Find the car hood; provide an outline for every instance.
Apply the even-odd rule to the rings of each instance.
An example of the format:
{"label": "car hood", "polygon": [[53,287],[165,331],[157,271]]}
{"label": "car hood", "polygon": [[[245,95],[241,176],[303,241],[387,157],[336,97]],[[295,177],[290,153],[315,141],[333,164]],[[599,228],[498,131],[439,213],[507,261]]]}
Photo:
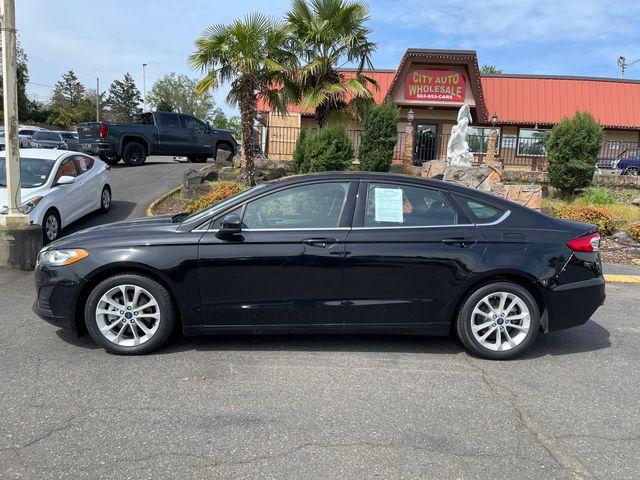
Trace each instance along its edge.
{"label": "car hood", "polygon": [[120,245],[148,243],[154,240],[162,232],[171,233],[175,232],[180,224],[172,222],[173,215],[138,218],[92,227],[72,234],[50,244],[49,248],[83,247]]}

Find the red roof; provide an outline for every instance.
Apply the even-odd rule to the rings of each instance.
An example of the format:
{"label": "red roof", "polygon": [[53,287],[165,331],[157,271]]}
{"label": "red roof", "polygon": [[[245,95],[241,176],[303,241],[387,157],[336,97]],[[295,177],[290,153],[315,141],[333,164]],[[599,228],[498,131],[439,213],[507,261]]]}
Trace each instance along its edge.
{"label": "red roof", "polygon": [[577,110],[590,112],[602,126],[622,128],[640,128],[640,82],[592,78],[503,75],[499,76],[483,76],[481,80],[488,114],[498,113],[499,123],[542,124],[557,124],[564,117],[572,117]]}
{"label": "red roof", "polygon": [[[572,117],[577,110],[589,112],[605,127],[640,129],[640,81],[597,78],[563,77],[524,75],[481,76],[482,90],[489,118],[495,112],[498,116],[500,124],[556,124],[565,117]],[[379,70],[364,73],[376,80],[380,89],[372,91],[376,103],[382,102],[387,94],[395,76],[395,70]],[[296,105],[290,105],[289,112],[313,113],[309,110],[304,111]],[[258,111],[269,111],[270,107],[262,101],[258,101]],[[343,70],[346,77],[355,77],[355,70]]]}

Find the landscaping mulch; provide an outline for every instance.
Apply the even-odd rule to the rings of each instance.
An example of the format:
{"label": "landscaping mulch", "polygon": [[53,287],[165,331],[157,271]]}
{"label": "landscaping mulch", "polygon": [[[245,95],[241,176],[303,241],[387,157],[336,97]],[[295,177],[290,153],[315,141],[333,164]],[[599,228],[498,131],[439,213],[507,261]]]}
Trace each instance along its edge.
{"label": "landscaping mulch", "polygon": [[632,247],[621,244],[608,237],[602,237],[600,247],[601,258],[604,263],[612,263],[628,265],[640,265],[640,254],[637,247]]}

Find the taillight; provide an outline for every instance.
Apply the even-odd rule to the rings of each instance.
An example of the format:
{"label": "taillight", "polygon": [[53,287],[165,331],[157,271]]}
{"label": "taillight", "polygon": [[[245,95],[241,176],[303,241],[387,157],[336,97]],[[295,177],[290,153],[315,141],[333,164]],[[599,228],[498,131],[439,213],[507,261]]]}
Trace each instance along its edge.
{"label": "taillight", "polygon": [[565,244],[574,251],[581,252],[598,252],[600,243],[600,233],[595,233],[587,235],[571,240]]}
{"label": "taillight", "polygon": [[102,138],[106,138],[108,134],[108,125],[102,124],[100,124],[98,129],[99,137]]}

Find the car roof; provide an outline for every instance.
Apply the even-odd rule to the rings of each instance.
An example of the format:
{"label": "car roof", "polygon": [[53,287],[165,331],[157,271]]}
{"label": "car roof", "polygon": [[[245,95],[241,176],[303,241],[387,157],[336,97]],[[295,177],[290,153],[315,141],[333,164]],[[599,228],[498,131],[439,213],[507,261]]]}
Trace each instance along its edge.
{"label": "car roof", "polygon": [[[62,157],[67,155],[72,152],[65,150],[54,149],[36,148],[21,148],[20,151],[20,157],[25,158],[31,158],[55,161]],[[0,152],[0,157],[5,158],[5,151]]]}

